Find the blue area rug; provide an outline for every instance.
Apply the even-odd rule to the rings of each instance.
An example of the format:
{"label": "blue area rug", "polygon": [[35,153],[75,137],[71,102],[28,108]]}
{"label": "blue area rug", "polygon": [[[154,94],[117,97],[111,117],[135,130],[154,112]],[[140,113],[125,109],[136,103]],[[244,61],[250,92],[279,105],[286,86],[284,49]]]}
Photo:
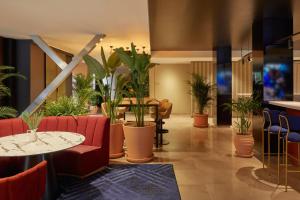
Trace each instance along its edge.
{"label": "blue area rug", "polygon": [[64,178],[62,185],[64,191],[58,199],[61,200],[181,200],[172,164],[121,164],[119,165],[111,165],[104,170],[90,177],[83,180]]}

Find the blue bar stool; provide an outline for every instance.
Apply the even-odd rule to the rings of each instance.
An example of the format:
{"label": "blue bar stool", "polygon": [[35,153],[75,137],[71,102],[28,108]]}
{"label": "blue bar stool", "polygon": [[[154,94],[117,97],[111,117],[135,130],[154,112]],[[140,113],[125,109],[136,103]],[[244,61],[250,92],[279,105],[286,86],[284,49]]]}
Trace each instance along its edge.
{"label": "blue bar stool", "polygon": [[[281,114],[286,115],[281,111],[275,110],[271,110],[267,108],[266,107],[263,111],[263,120],[264,118],[262,133],[262,155],[263,169],[265,166],[265,160],[264,141],[264,137],[265,133],[267,133],[268,141],[268,154],[267,152],[268,158],[268,167],[270,167],[271,141],[271,134],[277,134],[278,136],[279,137],[282,133],[287,131],[286,129],[282,129],[279,122],[279,114]],[[280,147],[280,142],[279,145]],[[280,150],[279,153],[280,155]]]}
{"label": "blue bar stool", "polygon": [[280,159],[280,148],[281,150],[280,143],[282,139],[283,148],[282,151],[283,151],[282,154],[285,155],[285,137],[288,131],[288,125],[284,119],[284,117],[287,118],[287,116],[288,116],[286,112],[282,112],[279,114],[279,118],[280,130],[278,134],[278,164],[277,168],[278,178],[278,186],[280,183],[280,164],[281,166]]}
{"label": "blue bar stool", "polygon": [[296,170],[288,170],[288,144],[291,143],[296,143],[298,146],[299,149],[300,139],[300,116],[286,116],[280,115],[280,119],[282,127],[287,129],[287,132],[285,136],[284,135],[285,143],[285,152],[284,150],[285,161],[284,166],[285,164],[285,191],[287,191],[288,175],[289,172],[294,172],[292,173],[299,172],[300,172],[300,171]]}

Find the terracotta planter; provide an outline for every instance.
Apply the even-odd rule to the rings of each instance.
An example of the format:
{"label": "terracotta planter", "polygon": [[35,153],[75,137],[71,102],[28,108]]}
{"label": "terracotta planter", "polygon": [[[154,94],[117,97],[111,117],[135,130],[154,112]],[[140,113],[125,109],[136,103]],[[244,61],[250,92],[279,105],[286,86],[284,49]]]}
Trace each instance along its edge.
{"label": "terracotta planter", "polygon": [[88,113],[93,115],[98,113],[98,107],[96,106],[89,106],[89,110],[91,111]]}
{"label": "terracotta planter", "polygon": [[194,113],[194,127],[204,128],[208,127],[208,116],[209,115],[205,114]]}
{"label": "terracotta planter", "polygon": [[250,134],[245,135],[241,135],[239,134],[235,135],[234,139],[234,143],[236,150],[236,154],[237,156],[242,157],[249,158],[253,156],[254,139],[252,134],[248,133]]}
{"label": "terracotta planter", "polygon": [[110,127],[110,144],[109,149],[110,149],[109,153],[109,157],[113,159],[122,157],[124,154],[123,146],[124,142],[124,135],[123,128],[123,124],[122,122],[118,122],[114,124],[111,124]]}
{"label": "terracotta planter", "polygon": [[125,139],[127,148],[126,157],[129,162],[139,163],[152,161],[153,157],[153,147],[155,128],[156,127],[155,123],[150,123],[150,122],[144,127],[137,127],[136,128],[135,123],[128,123],[124,124],[123,129],[124,129]]}

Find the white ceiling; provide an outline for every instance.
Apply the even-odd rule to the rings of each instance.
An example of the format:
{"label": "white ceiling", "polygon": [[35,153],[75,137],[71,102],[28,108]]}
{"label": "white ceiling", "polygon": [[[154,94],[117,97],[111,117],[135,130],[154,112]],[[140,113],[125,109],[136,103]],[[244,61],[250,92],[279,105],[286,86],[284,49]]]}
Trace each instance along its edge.
{"label": "white ceiling", "polygon": [[[102,45],[109,51],[109,46],[120,47],[128,47],[132,41],[140,48],[145,45],[146,50],[150,52],[148,8],[147,0],[50,0],[46,1],[42,0],[0,0],[0,35],[15,38],[29,38],[29,35],[35,34],[39,35],[50,45],[72,53],[76,53],[80,51],[83,46],[97,33],[102,33],[106,34],[106,38],[104,39]],[[100,44],[92,54],[98,53]]]}

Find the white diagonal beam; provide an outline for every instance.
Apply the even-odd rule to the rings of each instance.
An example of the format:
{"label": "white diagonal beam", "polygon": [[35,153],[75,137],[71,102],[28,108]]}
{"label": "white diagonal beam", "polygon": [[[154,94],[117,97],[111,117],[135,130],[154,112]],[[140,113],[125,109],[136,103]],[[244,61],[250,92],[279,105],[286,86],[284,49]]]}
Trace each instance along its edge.
{"label": "white diagonal beam", "polygon": [[64,69],[67,65],[67,63],[60,58],[51,47],[50,48],[47,44],[40,36],[36,35],[32,35],[31,38],[49,57],[60,67],[58,68]]}
{"label": "white diagonal beam", "polygon": [[82,59],[83,56],[88,54],[91,50],[92,51],[105,35],[103,34],[99,34],[94,36],[92,40],[80,51],[79,54],[73,57],[71,62],[63,69],[47,87],[39,94],[36,98],[24,111],[25,112],[31,113],[35,111],[45,100],[52,92],[54,92],[57,87],[71,74],[73,69],[79,64]]}

